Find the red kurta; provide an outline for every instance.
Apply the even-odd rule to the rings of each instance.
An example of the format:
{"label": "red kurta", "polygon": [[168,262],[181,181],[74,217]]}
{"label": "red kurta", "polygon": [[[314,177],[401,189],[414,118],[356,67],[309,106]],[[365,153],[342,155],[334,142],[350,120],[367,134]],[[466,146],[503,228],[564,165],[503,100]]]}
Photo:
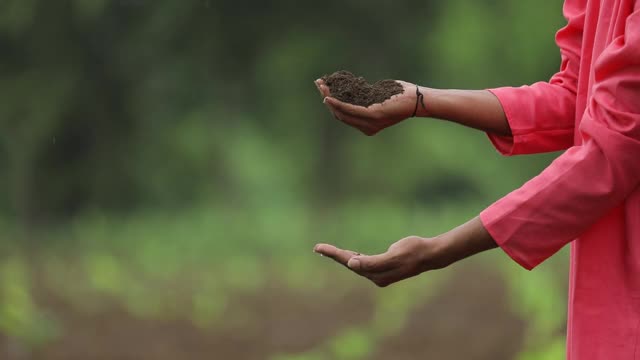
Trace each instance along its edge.
{"label": "red kurta", "polygon": [[507,155],[524,154],[569,149],[540,174],[481,213],[483,223],[503,250],[525,268],[531,269],[573,240],[571,254],[567,357],[571,360],[640,360],[640,0],[565,0],[564,12],[569,24],[558,32],[556,38],[562,57],[561,69],[549,82],[516,88],[491,89],[503,106],[513,133],[512,137],[489,136],[500,152]]}

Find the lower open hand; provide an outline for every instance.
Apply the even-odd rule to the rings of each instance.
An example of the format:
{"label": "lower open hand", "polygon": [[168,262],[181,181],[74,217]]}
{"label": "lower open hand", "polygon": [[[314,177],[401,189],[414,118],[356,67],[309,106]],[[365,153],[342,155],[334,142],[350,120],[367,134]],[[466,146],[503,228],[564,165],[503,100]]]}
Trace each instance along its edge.
{"label": "lower open hand", "polygon": [[354,272],[368,279],[381,288],[397,282],[420,274],[428,270],[438,268],[437,264],[430,261],[436,250],[435,239],[412,236],[403,239],[391,245],[386,252],[378,255],[367,256],[353,251],[340,249],[332,245],[324,244],[315,245],[314,252],[326,256],[347,267]]}

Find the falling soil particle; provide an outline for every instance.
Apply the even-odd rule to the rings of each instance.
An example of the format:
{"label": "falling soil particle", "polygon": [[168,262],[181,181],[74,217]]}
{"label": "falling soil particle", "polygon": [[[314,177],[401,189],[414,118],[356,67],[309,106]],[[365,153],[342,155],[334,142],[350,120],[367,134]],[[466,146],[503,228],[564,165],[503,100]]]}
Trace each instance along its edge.
{"label": "falling soil particle", "polygon": [[362,77],[357,77],[353,74],[347,71],[339,71],[330,75],[326,75],[322,78],[325,83],[330,89],[331,96],[343,102],[361,106],[368,107],[374,104],[381,103],[395,95],[403,93],[404,89],[402,85],[394,80],[382,80],[372,84],[368,83],[366,79]]}

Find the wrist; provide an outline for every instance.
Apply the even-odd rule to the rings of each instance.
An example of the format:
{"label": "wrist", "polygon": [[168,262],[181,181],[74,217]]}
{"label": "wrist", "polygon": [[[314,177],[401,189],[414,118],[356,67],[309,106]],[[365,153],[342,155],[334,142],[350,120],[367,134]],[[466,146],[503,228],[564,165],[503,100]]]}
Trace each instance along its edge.
{"label": "wrist", "polygon": [[452,259],[452,242],[447,233],[431,238],[423,238],[424,248],[422,252],[421,261],[423,271],[435,270],[444,268],[456,261]]}
{"label": "wrist", "polygon": [[453,229],[435,238],[435,242],[436,263],[444,267],[448,266],[458,261],[481,252],[492,249],[497,247],[497,245],[491,236],[484,227],[478,216],[468,222]]}
{"label": "wrist", "polygon": [[432,117],[433,113],[432,113],[430,105],[434,89],[428,88],[429,87],[418,86],[418,92],[423,96],[419,97],[416,93],[416,101],[417,109],[415,117]]}

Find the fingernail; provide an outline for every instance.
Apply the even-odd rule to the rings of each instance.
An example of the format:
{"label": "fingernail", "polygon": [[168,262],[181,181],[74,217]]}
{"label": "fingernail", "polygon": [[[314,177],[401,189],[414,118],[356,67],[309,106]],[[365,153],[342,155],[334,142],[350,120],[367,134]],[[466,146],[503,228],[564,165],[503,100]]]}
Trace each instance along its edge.
{"label": "fingernail", "polygon": [[323,103],[326,104],[327,102],[327,98],[326,96],[323,100]]}
{"label": "fingernail", "polygon": [[350,269],[355,270],[359,270],[360,268],[360,260],[356,258],[353,258],[348,261],[347,265]]}

